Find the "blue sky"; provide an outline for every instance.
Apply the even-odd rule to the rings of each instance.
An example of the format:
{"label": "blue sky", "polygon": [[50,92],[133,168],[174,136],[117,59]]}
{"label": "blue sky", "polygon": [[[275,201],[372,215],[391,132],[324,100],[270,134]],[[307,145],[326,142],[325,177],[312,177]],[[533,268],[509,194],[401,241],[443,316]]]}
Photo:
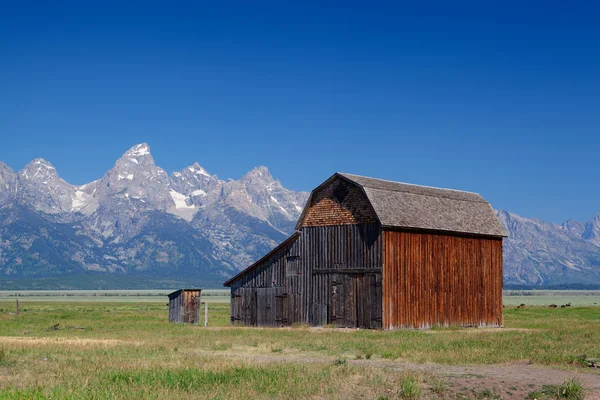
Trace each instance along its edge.
{"label": "blue sky", "polygon": [[599,10],[585,3],[519,2],[437,4],[353,2],[328,3],[254,2],[0,2],[0,159],[17,170],[37,156],[51,161],[65,180],[78,185],[98,178],[134,143],[149,142],[157,164],[171,173],[196,161],[221,178],[239,178],[252,167],[265,164],[284,186],[297,190],[310,190],[337,170],[412,183],[478,191],[497,208],[557,222],[571,218],[585,221],[600,210],[600,51]]}

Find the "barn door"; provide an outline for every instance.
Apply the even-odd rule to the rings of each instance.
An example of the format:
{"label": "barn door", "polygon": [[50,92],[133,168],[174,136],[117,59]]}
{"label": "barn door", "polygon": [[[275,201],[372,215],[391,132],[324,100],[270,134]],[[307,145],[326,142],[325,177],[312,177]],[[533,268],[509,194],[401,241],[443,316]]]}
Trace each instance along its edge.
{"label": "barn door", "polygon": [[330,296],[331,302],[329,322],[337,327],[358,327],[357,311],[356,278],[349,274],[333,274],[330,289]]}
{"label": "barn door", "polygon": [[283,292],[283,288],[277,288],[275,298],[275,322],[277,326],[289,326],[288,309],[286,302],[287,303],[289,299],[288,294]]}
{"label": "barn door", "polygon": [[376,329],[381,327],[381,293],[382,289],[381,274],[334,274],[331,281],[329,298],[330,302],[328,322],[338,327],[346,327],[353,328],[355,327]]}
{"label": "barn door", "polygon": [[234,324],[244,323],[244,319],[242,317],[243,313],[242,302],[242,295],[239,293],[244,289],[239,288],[232,294],[231,299],[231,313],[230,317],[232,326]]}
{"label": "barn door", "polygon": [[243,302],[242,300],[244,315],[244,324],[251,326],[257,326],[257,294],[254,288],[244,288],[242,293],[243,297]]}

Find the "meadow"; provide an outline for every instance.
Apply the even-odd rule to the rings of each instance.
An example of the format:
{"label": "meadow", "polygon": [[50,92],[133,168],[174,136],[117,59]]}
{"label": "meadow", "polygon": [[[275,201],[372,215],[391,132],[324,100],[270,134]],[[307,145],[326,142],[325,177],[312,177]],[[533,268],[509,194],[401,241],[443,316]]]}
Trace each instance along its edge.
{"label": "meadow", "polygon": [[6,295],[0,302],[0,399],[88,399],[261,398],[366,398],[370,399],[415,398],[527,398],[557,398],[561,384],[573,383],[586,388],[588,399],[600,395],[600,373],[586,365],[585,358],[600,357],[600,306],[555,308],[506,306],[504,329],[465,329],[447,328],[422,331],[378,331],[306,327],[302,325],[282,329],[233,327],[229,326],[229,305],[223,302],[209,303],[209,328],[167,323],[167,301],[135,301],[112,296],[72,297],[39,301],[39,296],[20,296],[20,315],[15,316],[15,298]]}

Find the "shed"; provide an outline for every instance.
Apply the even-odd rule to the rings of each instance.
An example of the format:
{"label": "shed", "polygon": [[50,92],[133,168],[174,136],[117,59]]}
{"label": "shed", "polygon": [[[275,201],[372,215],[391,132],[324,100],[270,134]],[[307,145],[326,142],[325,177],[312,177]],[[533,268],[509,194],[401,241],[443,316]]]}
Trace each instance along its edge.
{"label": "shed", "polygon": [[293,235],[259,260],[226,282],[225,286],[231,287],[231,323],[253,326],[283,326],[295,323],[307,323],[314,326],[330,324],[340,327],[352,327],[384,329],[415,328],[428,328],[436,326],[502,326],[502,242],[507,233],[491,206],[482,196],[476,193],[414,185],[340,173],[336,173],[312,191],[300,217]]}
{"label": "shed", "polygon": [[201,289],[179,289],[169,294],[169,321],[179,323],[193,323],[191,324],[199,323],[200,319],[200,309]]}

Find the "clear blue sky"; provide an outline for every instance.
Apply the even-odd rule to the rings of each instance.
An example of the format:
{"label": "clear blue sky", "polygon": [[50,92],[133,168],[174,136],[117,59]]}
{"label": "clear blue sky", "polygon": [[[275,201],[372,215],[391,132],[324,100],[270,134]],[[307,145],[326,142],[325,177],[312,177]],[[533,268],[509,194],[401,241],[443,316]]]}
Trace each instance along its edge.
{"label": "clear blue sky", "polygon": [[248,2],[59,2],[1,1],[0,14],[0,159],[17,170],[37,156],[53,162],[63,178],[77,185],[99,178],[125,150],[139,142],[149,142],[157,163],[171,173],[197,161],[220,178],[238,178],[254,166],[265,165],[288,188],[309,191],[336,170],[406,182],[481,192],[495,207],[556,222],[571,218],[585,221],[600,210],[600,11],[582,2],[488,2],[417,5],[346,1],[323,6],[322,2],[300,5]]}

